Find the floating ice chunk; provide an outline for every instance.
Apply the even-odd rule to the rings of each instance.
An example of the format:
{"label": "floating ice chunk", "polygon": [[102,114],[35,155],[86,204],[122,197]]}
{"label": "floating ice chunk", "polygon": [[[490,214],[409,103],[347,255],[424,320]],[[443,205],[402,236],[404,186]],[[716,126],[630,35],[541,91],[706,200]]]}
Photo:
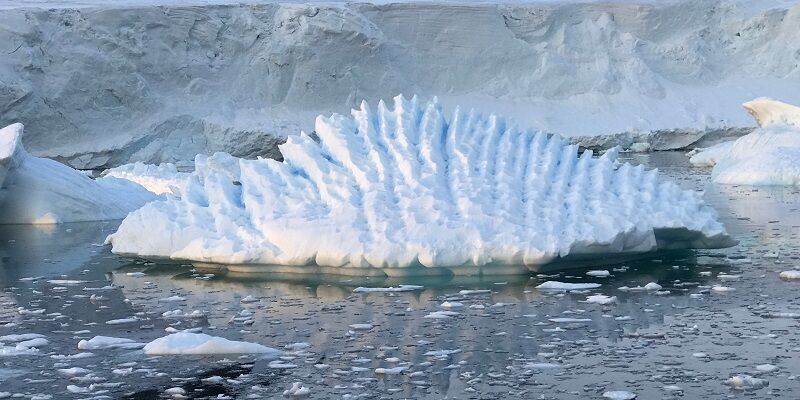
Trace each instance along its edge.
{"label": "floating ice chunk", "polygon": [[480,267],[504,273],[521,273],[561,259],[582,259],[610,254],[636,254],[662,249],[729,246],[732,242],[712,209],[705,205],[700,195],[659,179],[657,172],[625,164],[617,166],[615,150],[595,159],[590,151],[582,153],[560,137],[516,129],[498,117],[457,110],[448,121],[436,100],[421,107],[416,97],[410,100],[397,96],[393,110],[381,102],[375,111],[365,103],[348,118],[341,115],[316,118],[317,142],[307,135],[291,136],[280,148],[285,161],[236,159],[219,153],[197,164],[182,195],[153,202],[130,214],[108,240],[115,253],[228,264],[294,265],[313,273],[320,266],[332,272],[341,267],[382,269],[385,274],[414,274],[438,267],[474,274]]}
{"label": "floating ice chunk", "polygon": [[543,290],[561,291],[578,290],[582,290],[595,289],[601,287],[601,284],[595,283],[569,283],[554,281],[547,281],[535,287],[538,289]]}
{"label": "floating ice chunk", "polygon": [[298,397],[310,395],[311,391],[308,387],[303,386],[301,382],[294,382],[291,387],[283,392],[283,395],[286,396]]}
{"label": "floating ice chunk", "polygon": [[180,355],[225,354],[252,354],[257,353],[261,354],[278,355],[282,353],[279,350],[254,343],[239,341],[233,341],[223,338],[200,333],[194,333],[183,331],[163,337],[154,340],[144,346],[144,353],[151,355],[158,355],[163,354]]}
{"label": "floating ice chunk", "polygon": [[784,280],[800,280],[800,270],[791,270],[789,271],[784,271],[779,274],[780,278]]}
{"label": "floating ice chunk", "polygon": [[735,291],[735,288],[724,286],[716,285],[711,288],[712,291],[715,292],[721,293]]}
{"label": "floating ice chunk", "polygon": [[23,124],[14,124],[0,130],[0,224],[49,224],[54,223],[119,219],[157,197],[139,185],[132,182],[113,178],[94,180],[82,173],[53,160],[35,157],[29,154],[24,148],[21,141],[23,130]]}
{"label": "floating ice chunk", "polygon": [[13,334],[0,336],[0,342],[6,343],[9,342],[20,342],[32,340],[32,339],[45,338],[45,336],[40,334],[32,333],[26,333],[24,334]]}
{"label": "floating ice chunk", "polygon": [[349,325],[350,329],[361,331],[370,330],[374,327],[373,326],[372,324],[364,323],[361,323],[357,324],[353,324]]}
{"label": "floating ice chunk", "polygon": [[610,276],[610,272],[606,270],[591,270],[586,273],[586,275],[596,277],[606,277]]}
{"label": "floating ice chunk", "polygon": [[587,296],[586,302],[589,303],[604,305],[615,303],[617,300],[617,296],[608,296],[600,294],[595,295]]}
{"label": "floating ice chunk", "polygon": [[603,393],[603,397],[608,399],[615,400],[631,400],[637,397],[634,393],[626,391],[607,391]]}
{"label": "floating ice chunk", "polygon": [[737,390],[753,390],[762,388],[768,386],[769,382],[766,380],[758,378],[755,378],[749,375],[744,374],[740,375],[736,375],[731,377],[725,381],[726,384]]}
{"label": "floating ice chunk", "polygon": [[180,196],[187,184],[190,174],[183,172],[178,172],[177,167],[171,163],[166,163],[158,165],[145,164],[140,162],[136,162],[109,169],[103,172],[103,177],[123,179],[137,183],[149,191],[155,194],[171,194]]}
{"label": "floating ice chunk", "polygon": [[691,162],[696,165],[713,165],[712,178],[714,182],[725,184],[766,185],[800,185],[800,108],[773,100],[757,99],[743,105],[755,118],[760,127],[751,133],[734,141],[722,143],[700,152],[691,158]]}
{"label": "floating ice chunk", "polygon": [[400,285],[396,287],[375,288],[371,287],[359,287],[353,290],[354,293],[362,293],[385,292],[403,292],[420,290],[424,288],[424,286],[414,285]]}
{"label": "floating ice chunk", "polygon": [[407,369],[407,367],[400,367],[386,368],[380,367],[375,369],[375,373],[377,374],[386,375],[397,375],[401,373]]}
{"label": "floating ice chunk", "polygon": [[143,347],[144,343],[138,343],[131,339],[102,336],[96,336],[91,339],[79,341],[77,347],[81,350],[94,350],[118,348],[127,349],[138,349]]}
{"label": "floating ice chunk", "polygon": [[767,373],[772,372],[778,369],[778,367],[774,365],[770,364],[760,364],[762,365],[758,365],[755,367],[757,371],[763,373]]}
{"label": "floating ice chunk", "polygon": [[662,289],[662,286],[654,282],[650,282],[644,286],[638,286],[632,287],[624,286],[617,288],[621,291],[658,291]]}
{"label": "floating ice chunk", "polygon": [[442,350],[435,350],[424,353],[425,356],[438,357],[444,357],[455,354],[459,353],[462,351],[459,349],[446,349]]}

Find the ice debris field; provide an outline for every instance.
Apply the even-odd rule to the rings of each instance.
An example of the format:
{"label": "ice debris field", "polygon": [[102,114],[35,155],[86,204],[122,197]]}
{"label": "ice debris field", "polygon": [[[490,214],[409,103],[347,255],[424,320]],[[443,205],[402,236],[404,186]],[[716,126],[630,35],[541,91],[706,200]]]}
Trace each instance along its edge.
{"label": "ice debris field", "polygon": [[179,193],[150,203],[128,215],[108,241],[116,254],[228,264],[253,264],[321,267],[335,273],[339,269],[382,269],[385,274],[426,274],[441,266],[457,273],[519,273],[561,260],[578,260],[606,255],[636,254],[665,249],[726,247],[733,244],[711,208],[697,194],[660,179],[656,171],[617,163],[615,150],[594,158],[591,150],[578,155],[578,148],[557,136],[518,129],[501,118],[458,109],[448,118],[436,100],[426,103],[397,96],[392,108],[381,102],[371,108],[366,102],[350,116],[317,117],[314,140],[307,135],[292,136],[280,148],[285,160],[243,160],[221,153],[210,157],[200,156]]}

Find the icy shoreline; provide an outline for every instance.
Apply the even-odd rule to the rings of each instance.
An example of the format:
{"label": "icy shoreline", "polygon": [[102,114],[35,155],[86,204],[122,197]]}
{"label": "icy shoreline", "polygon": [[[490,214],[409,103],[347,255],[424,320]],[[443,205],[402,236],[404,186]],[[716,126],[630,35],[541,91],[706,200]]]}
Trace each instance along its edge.
{"label": "icy shoreline", "polygon": [[[665,130],[688,132],[752,126],[752,122],[738,111],[738,104],[761,95],[800,104],[797,61],[792,57],[800,45],[800,7],[774,2],[677,1],[669,2],[513,2],[501,4],[433,2],[380,4],[360,3],[271,3],[224,5],[216,3],[171,1],[160,7],[143,4],[124,7],[97,0],[85,2],[13,2],[10,6],[35,6],[0,10],[0,39],[7,54],[0,63],[0,126],[19,121],[29,129],[24,144],[36,155],[55,159],[81,169],[99,169],[133,162],[190,164],[194,155],[224,151],[240,157],[280,157],[276,146],[301,129],[311,132],[313,116],[350,110],[361,98],[373,102],[403,92],[415,92],[429,98],[437,94],[443,101],[511,117],[522,126],[568,136],[609,134],[636,135]],[[35,8],[41,5],[63,4],[65,8]]]}

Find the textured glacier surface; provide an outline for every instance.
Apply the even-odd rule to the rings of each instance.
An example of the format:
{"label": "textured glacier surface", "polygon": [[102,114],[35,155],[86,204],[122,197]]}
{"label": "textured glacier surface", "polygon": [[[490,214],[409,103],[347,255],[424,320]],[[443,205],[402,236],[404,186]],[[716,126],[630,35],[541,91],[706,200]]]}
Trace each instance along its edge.
{"label": "textured glacier surface", "polygon": [[285,161],[237,159],[224,153],[200,158],[182,194],[155,201],[130,214],[109,239],[115,253],[213,263],[307,266],[307,271],[329,268],[342,273],[347,269],[377,268],[388,274],[426,273],[436,266],[473,272],[481,269],[518,272],[564,259],[577,260],[611,254],[635,254],[661,249],[726,246],[732,244],[714,211],[703,203],[699,194],[658,179],[657,172],[615,163],[616,151],[594,159],[590,150],[579,156],[576,145],[568,145],[562,137],[516,129],[500,117],[456,110],[449,119],[435,100],[426,104],[396,96],[393,109],[380,102],[375,109],[364,103],[348,117],[336,114],[316,119],[317,142],[307,135],[293,136],[280,147]]}
{"label": "textured glacier surface", "polygon": [[23,131],[23,124],[14,124],[0,130],[0,224],[44,224],[66,222],[91,221],[123,218],[129,212],[158,197],[139,185],[123,179],[109,178],[94,180],[80,172],[53,160],[35,157],[27,153],[21,142]]}
{"label": "textured glacier surface", "polygon": [[[276,147],[287,135],[314,128],[310,123],[317,114],[345,113],[362,99],[372,102],[405,91],[508,116],[529,127],[566,136],[617,134],[610,141],[626,146],[646,141],[652,149],[683,147],[709,130],[752,126],[752,121],[735,107],[752,98],[763,95],[800,103],[800,7],[797,2],[727,0],[613,1],[389,2],[281,2],[181,0],[135,0],[131,2],[104,0],[23,0],[6,2],[0,17],[0,126],[21,121],[28,129],[24,144],[36,155],[63,161],[77,168],[106,168],[132,162],[190,164],[195,155],[224,151],[238,157],[280,157]],[[666,141],[646,135],[652,131],[674,132]]]}
{"label": "textured glacier surface", "polygon": [[760,127],[753,132],[734,141],[724,142],[699,152],[690,159],[692,164],[698,166],[713,166],[712,179],[716,183],[766,186],[783,185],[800,185],[800,108],[783,102],[761,98],[743,104],[744,108],[754,117]]}

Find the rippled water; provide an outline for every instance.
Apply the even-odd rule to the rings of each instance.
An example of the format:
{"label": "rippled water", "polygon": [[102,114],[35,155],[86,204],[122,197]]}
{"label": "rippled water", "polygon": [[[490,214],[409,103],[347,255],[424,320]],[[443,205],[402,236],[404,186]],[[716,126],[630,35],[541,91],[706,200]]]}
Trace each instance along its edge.
{"label": "rippled water", "polygon": [[[800,193],[792,188],[717,187],[708,183],[708,171],[689,168],[682,153],[634,156],[631,161],[654,166],[687,188],[703,189],[740,245],[732,249],[694,252],[610,266],[611,277],[590,277],[581,269],[548,276],[424,278],[406,281],[327,276],[265,275],[212,276],[192,270],[191,266],[159,266],[112,255],[101,243],[117,223],[72,224],[50,228],[0,226],[0,282],[3,307],[0,311],[0,335],[40,333],[49,341],[33,354],[0,356],[0,391],[32,398],[166,398],[165,389],[179,387],[190,397],[277,398],[296,381],[311,389],[311,398],[543,398],[574,399],[601,398],[606,391],[621,390],[637,394],[641,398],[800,398],[800,301],[800,281],[781,281],[779,273],[795,267],[800,250],[798,238]],[[169,325],[178,329],[201,327],[204,333],[285,349],[282,360],[245,356],[212,357],[176,356],[149,357],[139,350],[94,350],[88,358],[63,358],[78,353],[77,341],[99,335],[128,338],[143,343],[165,335]],[[534,288],[545,280],[601,283],[600,289],[572,293],[544,292]],[[397,293],[353,293],[358,286],[382,287],[401,284],[423,285],[422,289]],[[730,376],[744,374],[767,381],[741,391],[725,383]],[[584,302],[589,295],[617,296],[609,306]],[[626,291],[618,288],[643,286],[652,281],[662,286],[660,291]],[[202,317],[163,317],[164,311],[202,312]],[[57,370],[72,367],[85,368],[73,377]],[[106,322],[120,319],[131,321],[113,325]],[[375,373],[378,367],[398,374]]]}

